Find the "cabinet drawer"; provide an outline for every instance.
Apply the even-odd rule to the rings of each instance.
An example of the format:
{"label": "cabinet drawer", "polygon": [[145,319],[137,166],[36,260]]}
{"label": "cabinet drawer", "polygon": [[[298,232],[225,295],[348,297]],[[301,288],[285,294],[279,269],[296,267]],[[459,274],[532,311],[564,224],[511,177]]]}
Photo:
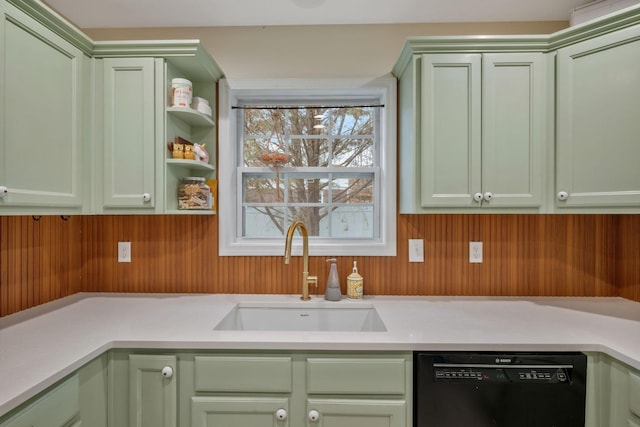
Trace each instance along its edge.
{"label": "cabinet drawer", "polygon": [[[245,396],[234,397],[224,396],[196,396],[191,398],[191,427],[211,427],[222,426],[245,427],[265,426],[280,427],[286,427],[290,425],[286,418],[289,411],[289,399],[285,397],[267,397]],[[285,415],[284,419],[276,417],[279,410],[283,410]]]}
{"label": "cabinet drawer", "polygon": [[292,361],[290,357],[263,357],[211,356],[195,356],[195,391],[202,392],[291,392],[292,388]]}
{"label": "cabinet drawer", "polygon": [[406,377],[405,359],[399,358],[309,358],[307,362],[307,381],[308,393],[313,394],[379,394],[384,395],[391,394],[404,395],[406,388],[405,375]]}
{"label": "cabinet drawer", "polygon": [[640,373],[636,373],[630,372],[629,385],[629,407],[631,412],[640,418]]}

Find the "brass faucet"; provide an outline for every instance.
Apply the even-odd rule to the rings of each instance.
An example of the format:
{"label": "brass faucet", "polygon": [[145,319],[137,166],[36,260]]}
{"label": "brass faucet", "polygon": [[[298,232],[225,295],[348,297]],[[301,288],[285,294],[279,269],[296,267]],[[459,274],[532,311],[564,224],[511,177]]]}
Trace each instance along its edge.
{"label": "brass faucet", "polygon": [[302,285],[302,294],[301,299],[307,301],[311,299],[309,295],[309,284],[314,284],[317,286],[318,281],[317,276],[310,276],[308,272],[308,233],[307,229],[303,223],[299,221],[294,221],[289,227],[287,232],[285,245],[284,264],[290,264],[292,240],[296,227],[300,229],[300,233],[303,239],[303,262]]}

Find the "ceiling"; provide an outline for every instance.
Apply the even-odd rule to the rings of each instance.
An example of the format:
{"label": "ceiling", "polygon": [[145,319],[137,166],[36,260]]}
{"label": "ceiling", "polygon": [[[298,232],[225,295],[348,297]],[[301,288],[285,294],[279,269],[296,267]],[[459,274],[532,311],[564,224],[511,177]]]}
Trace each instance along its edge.
{"label": "ceiling", "polygon": [[418,23],[539,21],[568,21],[573,8],[586,4],[590,0],[178,0],[46,0],[44,1],[81,28],[171,27],[214,26],[255,26],[345,24]]}

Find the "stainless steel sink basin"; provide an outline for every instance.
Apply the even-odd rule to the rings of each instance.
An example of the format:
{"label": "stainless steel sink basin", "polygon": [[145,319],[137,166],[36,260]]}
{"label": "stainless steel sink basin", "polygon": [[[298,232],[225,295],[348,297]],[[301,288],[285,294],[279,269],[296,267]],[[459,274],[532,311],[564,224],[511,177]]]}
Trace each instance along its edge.
{"label": "stainless steel sink basin", "polygon": [[383,332],[387,330],[382,320],[373,305],[357,303],[351,304],[347,302],[335,304],[306,302],[302,303],[239,303],[215,326],[214,330],[276,331],[358,331]]}

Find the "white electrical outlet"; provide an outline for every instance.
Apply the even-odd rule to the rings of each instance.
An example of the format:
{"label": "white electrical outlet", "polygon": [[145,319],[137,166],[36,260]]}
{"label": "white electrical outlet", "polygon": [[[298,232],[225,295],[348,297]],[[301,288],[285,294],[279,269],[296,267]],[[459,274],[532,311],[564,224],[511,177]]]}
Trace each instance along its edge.
{"label": "white electrical outlet", "polygon": [[483,242],[469,242],[469,263],[483,263]]}
{"label": "white electrical outlet", "polygon": [[131,242],[118,242],[118,262],[125,262],[130,263],[131,261]]}
{"label": "white electrical outlet", "polygon": [[424,243],[423,239],[409,239],[409,262],[424,262]]}

